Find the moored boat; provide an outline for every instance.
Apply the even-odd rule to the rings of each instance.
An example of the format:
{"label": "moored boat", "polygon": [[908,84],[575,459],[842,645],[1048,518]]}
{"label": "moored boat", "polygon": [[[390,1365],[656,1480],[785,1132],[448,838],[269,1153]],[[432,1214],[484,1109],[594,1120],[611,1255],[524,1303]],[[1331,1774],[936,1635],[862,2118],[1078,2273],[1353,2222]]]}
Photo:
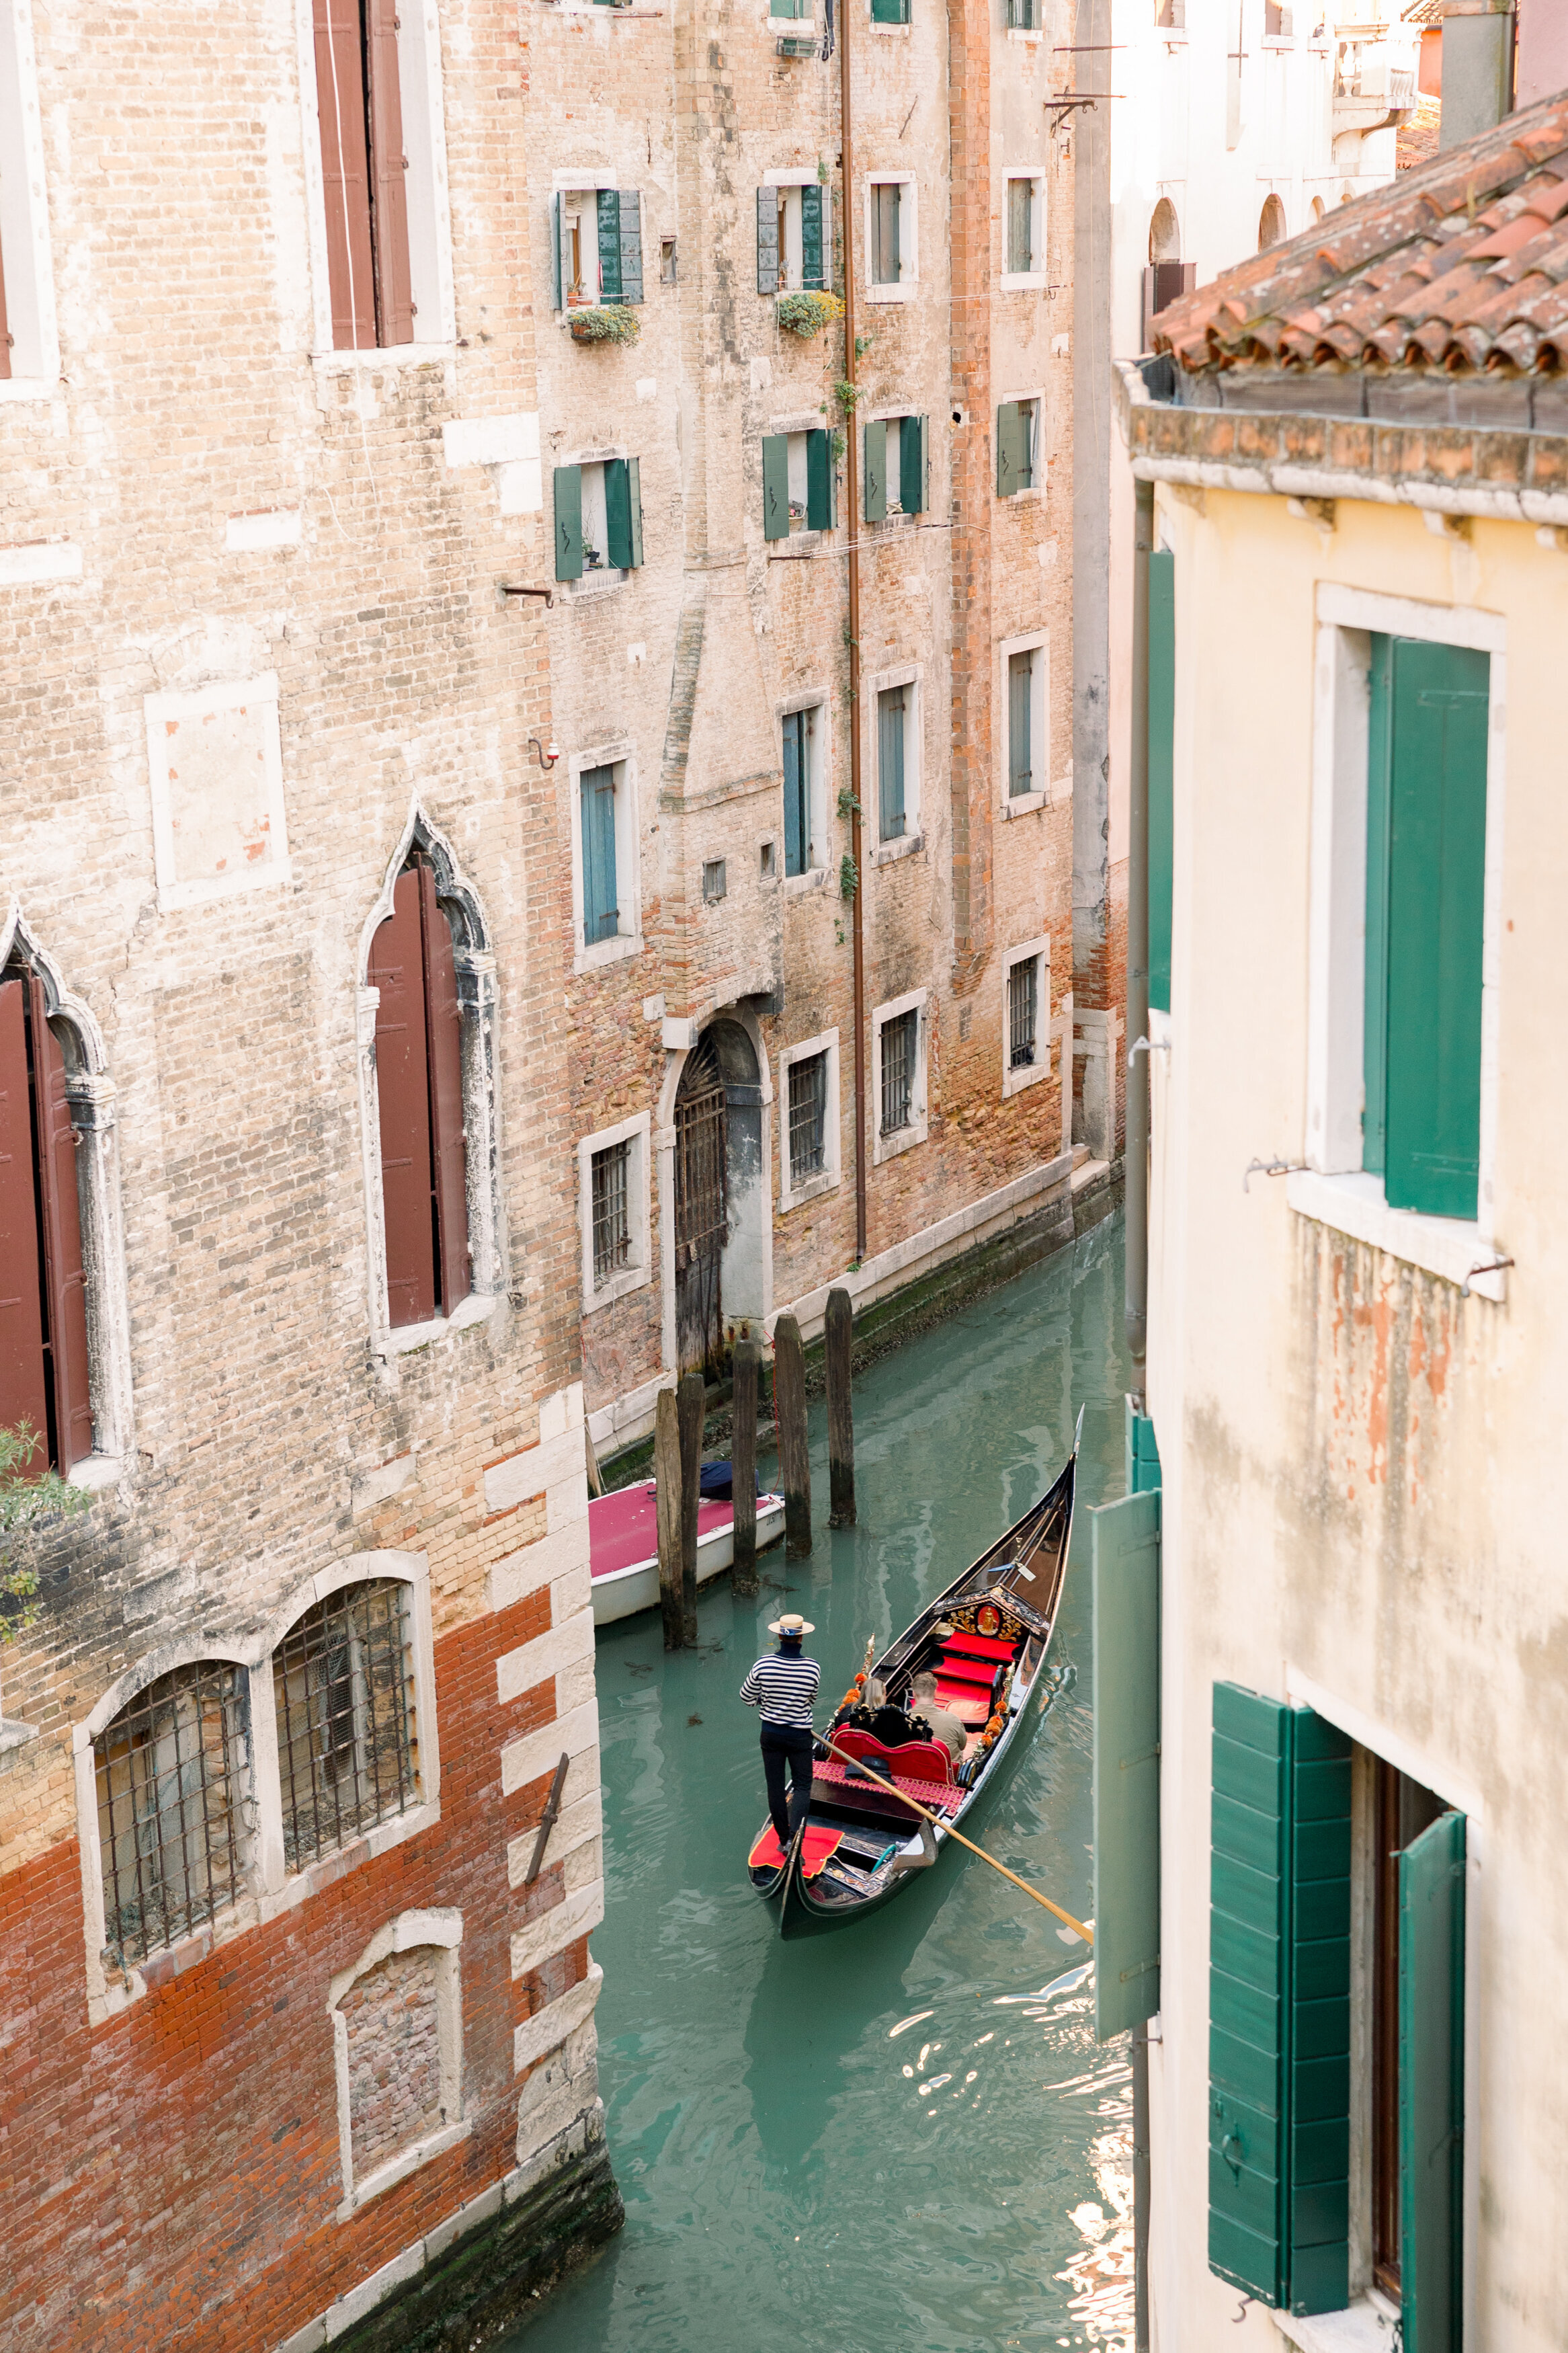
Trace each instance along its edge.
{"label": "moored boat", "polygon": [[[593,1614],[595,1628],[614,1622],[659,1602],[656,1482],[652,1478],[589,1500],[590,1557]],[[697,1579],[699,1588],[733,1563],[733,1504],[728,1493],[703,1497],[699,1507]],[[759,1552],[780,1537],[784,1527],[784,1500],[779,1493],[759,1493],[756,1504],[756,1543]]]}
{"label": "moored boat", "polygon": [[[939,1740],[916,1740],[889,1748],[866,1730],[847,1727],[818,1737],[809,1814],[786,1855],[766,1820],[747,1857],[749,1875],[757,1893],[779,1904],[779,1933],[787,1937],[844,1926],[890,1901],[917,1872],[931,1864],[1000,1775],[1004,1760],[1027,1735],[1030,1707],[1039,1692],[1062,1597],[1072,1525],[1077,1452],[1044,1497],[928,1606],[868,1669],[896,1704],[906,1704],[915,1674],[934,1672],[939,1706],[965,1725],[964,1752],[955,1759]],[[916,1805],[936,1822],[922,1822]]]}

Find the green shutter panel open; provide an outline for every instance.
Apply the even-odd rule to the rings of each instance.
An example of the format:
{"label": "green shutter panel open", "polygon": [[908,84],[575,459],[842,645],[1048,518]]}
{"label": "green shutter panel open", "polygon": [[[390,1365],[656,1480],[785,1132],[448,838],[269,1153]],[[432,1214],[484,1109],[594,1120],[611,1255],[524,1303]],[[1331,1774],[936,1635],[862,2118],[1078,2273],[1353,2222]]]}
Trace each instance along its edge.
{"label": "green shutter panel open", "polygon": [[584,883],[584,926],[586,945],[616,935],[618,923],[615,823],[614,766],[606,765],[584,772],[581,781]]}
{"label": "green shutter panel open", "polygon": [[607,556],[610,566],[622,569],[630,568],[633,563],[630,494],[628,469],[626,459],[616,459],[605,462],[604,470]]}
{"label": "green shutter panel open", "polygon": [[787,436],[763,436],[762,446],[764,540],[771,541],[787,538],[790,527]]}
{"label": "green shutter panel open", "polygon": [[885,841],[901,838],[905,830],[904,765],[905,719],[903,689],[892,689],[879,695],[879,780],[880,839]]}
{"label": "green shutter panel open", "polygon": [[563,307],[563,196],[558,191],[552,195],[551,210],[552,278],[553,309],[559,311]]}
{"label": "green shutter panel open", "polygon": [[1342,1732],[1308,1708],[1292,1710],[1289,2016],[1288,2249],[1289,2307],[1298,2315],[1341,2310],[1349,2303],[1349,2274],[1351,1743]]}
{"label": "green shutter panel open", "polygon": [[605,302],[619,301],[622,292],[620,238],[620,202],[618,193],[611,189],[600,189],[595,195],[596,229],[600,282],[599,300]]}
{"label": "green shutter panel open", "polygon": [[1148,841],[1149,1006],[1168,1014],[1171,1008],[1171,951],[1173,841],[1174,556],[1163,548],[1151,554],[1149,567],[1148,694]]}
{"label": "green shutter panel open", "polygon": [[901,419],[900,430],[900,502],[905,514],[923,512],[925,506],[926,453],[926,421],[923,417],[907,416]]}
{"label": "green shutter panel open", "polygon": [[643,521],[640,496],[640,459],[634,457],[626,460],[630,525],[630,547],[629,563],[633,568],[641,566],[644,561],[643,543]]}
{"label": "green shutter panel open", "polygon": [[806,434],[807,484],[807,528],[814,530],[828,530],[833,524],[833,478],[831,438],[826,429],[813,429]]}
{"label": "green shutter panel open", "polygon": [[619,235],[618,243],[621,301],[639,304],[644,299],[643,264],[640,194],[634,190],[621,191],[619,197]]}
{"label": "green shutter panel open", "polygon": [[1366,890],[1364,939],[1363,1167],[1382,1175],[1385,1159],[1387,1050],[1389,781],[1392,742],[1392,639],[1384,634],[1372,636],[1369,682]]}
{"label": "green shutter panel open", "polygon": [[783,725],[784,796],[785,875],[797,875],[805,870],[805,849],[803,800],[803,713],[787,713]]}
{"label": "green shutter panel open", "polygon": [[1162,1486],[1161,1463],[1152,1419],[1135,1410],[1131,1396],[1124,1398],[1124,1469],[1128,1493],[1136,1494]]}
{"label": "green shutter panel open", "polygon": [[886,520],[888,509],[887,490],[887,423],[877,419],[867,424],[864,430],[864,490],[865,519],[868,522]]}
{"label": "green shutter panel open", "polygon": [[1481,1003],[1489,658],[1475,650],[1398,638],[1393,648],[1393,719],[1388,840],[1387,1061],[1385,1191],[1390,1206],[1466,1219],[1478,1215]]}
{"label": "green shutter panel open", "polygon": [[823,290],[826,283],[825,266],[825,213],[824,190],[820,185],[807,185],[801,189],[802,284],[804,290]]}
{"label": "green shutter panel open", "polygon": [[1004,403],[998,406],[996,421],[997,493],[1000,498],[1013,495],[1026,486],[1026,453],[1025,444],[1023,413],[1019,403]]}
{"label": "green shutter panel open", "polygon": [[1462,2187],[1464,2112],[1465,1898],[1466,1821],[1462,1814],[1448,1811],[1402,1852],[1399,1862],[1399,2040],[1403,2341],[1406,2353],[1459,2353],[1462,2326]]}
{"label": "green shutter panel open", "polygon": [[584,569],[581,469],[570,466],[553,469],[553,489],[555,577],[563,581],[581,578]]}
{"label": "green shutter panel open", "polygon": [[1283,1704],[1222,1683],[1214,1691],[1210,1966],[1209,2268],[1275,2307],[1285,2296],[1286,1970],[1289,1712]]}
{"label": "green shutter panel open", "polygon": [[781,259],[778,228],[778,189],[764,185],[756,191],[757,290],[762,295],[774,294],[779,290],[781,276]]}
{"label": "green shutter panel open", "polygon": [[1093,1630],[1093,1816],[1096,2036],[1101,2042],[1153,2015],[1160,2008],[1160,1581],[1161,1496],[1153,1493],[1132,1494],[1090,1514]]}

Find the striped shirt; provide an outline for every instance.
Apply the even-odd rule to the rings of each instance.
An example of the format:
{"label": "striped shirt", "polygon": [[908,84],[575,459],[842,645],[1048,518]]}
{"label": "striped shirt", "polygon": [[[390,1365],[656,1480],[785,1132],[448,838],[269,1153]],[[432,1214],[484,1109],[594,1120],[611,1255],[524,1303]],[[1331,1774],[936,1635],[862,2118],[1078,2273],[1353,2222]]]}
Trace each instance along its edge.
{"label": "striped shirt", "polygon": [[746,1704],[761,1706],[763,1722],[779,1727],[809,1731],[813,1729],[813,1709],[820,1675],[819,1662],[798,1654],[769,1653],[758,1660],[742,1686],[740,1695]]}

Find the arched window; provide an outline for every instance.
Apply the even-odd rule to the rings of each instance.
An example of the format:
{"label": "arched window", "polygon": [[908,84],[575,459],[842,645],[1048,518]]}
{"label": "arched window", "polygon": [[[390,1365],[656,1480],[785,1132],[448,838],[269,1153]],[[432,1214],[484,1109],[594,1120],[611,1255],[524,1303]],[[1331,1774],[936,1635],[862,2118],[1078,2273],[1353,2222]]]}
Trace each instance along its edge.
{"label": "arched window", "polygon": [[1314,196],[1311,205],[1311,217],[1314,224],[1320,223],[1325,217],[1325,206],[1323,199],[1320,196]]}
{"label": "arched window", "polygon": [[1149,266],[1144,272],[1141,348],[1147,352],[1152,346],[1153,322],[1159,314],[1195,284],[1195,267],[1181,260],[1181,233],[1178,216],[1169,198],[1161,198],[1152,216],[1149,232]]}
{"label": "arched window", "polygon": [[145,1686],[93,1740],[106,1948],[121,1970],[188,1936],[240,1894],[246,1858],[244,1810],[248,1758],[247,1689],[243,1670],[229,1662],[204,1661],[181,1666]]}
{"label": "arched window", "polygon": [[16,945],[0,973],[0,1426],[32,1432],[35,1445],[25,1473],[34,1476],[51,1467],[64,1472],[93,1451],[93,1421],[76,1131],[67,1089],[68,1067],[43,976]]}
{"label": "arched window", "polygon": [[460,1018],[457,991],[451,923],[439,900],[434,866],[426,854],[416,851],[396,878],[393,911],[374,935],[368,979],[380,992],[375,1034],[389,1322],[395,1327],[421,1324],[449,1314],[470,1292]]}
{"label": "arched window", "polygon": [[1282,200],[1272,193],[1265,201],[1259,219],[1258,248],[1260,251],[1284,239],[1287,235],[1286,216]]}
{"label": "arched window", "polygon": [[1178,216],[1169,198],[1162,198],[1156,206],[1151,219],[1148,259],[1152,265],[1181,260],[1181,237]]}
{"label": "arched window", "polygon": [[298,1871],[419,1802],[410,1588],[398,1578],[381,1578],[343,1587],[305,1612],[281,1641],[272,1658],[285,1854],[289,1871]]}

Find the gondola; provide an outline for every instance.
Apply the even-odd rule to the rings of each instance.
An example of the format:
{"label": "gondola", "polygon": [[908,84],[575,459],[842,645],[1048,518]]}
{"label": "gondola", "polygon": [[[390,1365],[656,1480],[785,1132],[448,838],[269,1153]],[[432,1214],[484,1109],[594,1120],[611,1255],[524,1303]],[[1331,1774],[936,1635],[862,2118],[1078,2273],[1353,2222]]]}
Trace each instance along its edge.
{"label": "gondola", "polygon": [[[767,1819],[750,1850],[747,1865],[752,1887],[778,1906],[778,1930],[786,1939],[846,1926],[892,1900],[924,1868],[939,1862],[950,1826],[959,1829],[1001,1777],[1004,1760],[1026,1737],[1060,1609],[1071,1533],[1078,1447],[1077,1431],[1072,1456],[1044,1497],[926,1607],[868,1670],[894,1699],[907,1698],[910,1679],[925,1669],[937,1673],[939,1703],[969,1727],[964,1754],[955,1763],[941,1743],[924,1740],[888,1749],[868,1731],[847,1728],[832,1735],[836,1756],[818,1738],[809,1814],[785,1856]],[[933,1831],[900,1800],[901,1789],[940,1820]]]}

